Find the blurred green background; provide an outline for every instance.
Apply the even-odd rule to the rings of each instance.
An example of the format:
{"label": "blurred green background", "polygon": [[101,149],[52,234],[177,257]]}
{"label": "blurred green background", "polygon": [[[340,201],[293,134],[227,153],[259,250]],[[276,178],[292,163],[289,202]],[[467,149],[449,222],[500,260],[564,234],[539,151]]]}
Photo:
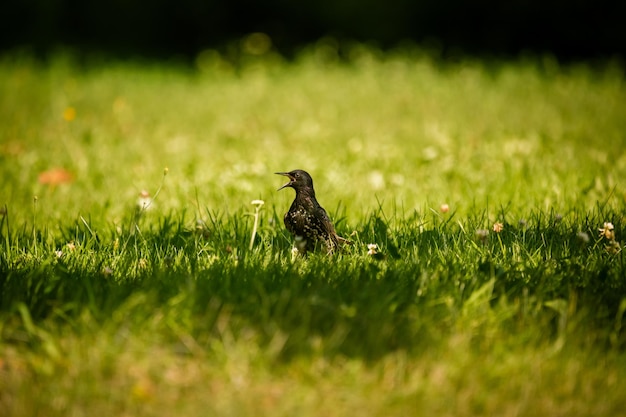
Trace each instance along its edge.
{"label": "blurred green background", "polygon": [[[462,215],[476,207],[509,208],[512,216],[535,210],[591,209],[598,203],[623,203],[625,170],[626,95],[620,66],[608,64],[600,71],[581,64],[562,67],[552,59],[492,63],[469,59],[457,64],[439,62],[415,48],[385,54],[359,44],[352,45],[350,62],[336,61],[336,44],[320,41],[290,63],[270,52],[260,56],[241,51],[242,58],[234,65],[216,52],[200,55],[194,66],[159,65],[137,62],[84,65],[71,54],[59,54],[48,64],[18,56],[0,61],[0,154],[3,172],[2,201],[17,209],[12,218],[31,219],[33,199],[37,195],[39,216],[58,216],[85,213],[114,220],[134,206],[141,192],[156,193],[165,167],[170,169],[157,205],[161,211],[212,207],[231,212],[257,198],[278,204],[278,211],[286,210],[293,193],[276,191],[282,180],[273,172],[302,168],[312,173],[321,202],[334,215],[340,204],[355,222],[380,204],[388,213],[422,211],[447,203]],[[57,170],[67,171],[68,181],[45,180]]]}

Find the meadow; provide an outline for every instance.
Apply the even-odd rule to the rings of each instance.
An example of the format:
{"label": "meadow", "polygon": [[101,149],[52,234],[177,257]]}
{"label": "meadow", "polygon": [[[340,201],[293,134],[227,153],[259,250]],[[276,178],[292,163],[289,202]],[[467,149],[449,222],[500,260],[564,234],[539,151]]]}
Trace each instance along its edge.
{"label": "meadow", "polygon": [[[626,273],[623,248],[626,193],[626,85],[620,62],[562,65],[548,55],[511,60],[439,59],[434,53],[411,47],[385,52],[363,45],[340,45],[325,38],[288,62],[250,37],[231,52],[203,51],[193,63],[81,58],[62,50],[44,62],[20,52],[0,57],[0,395],[0,415],[5,416],[253,416],[343,416],[350,413],[365,416],[613,416],[626,415]],[[314,179],[318,200],[328,211],[339,233],[354,242],[341,253],[297,256],[281,219],[294,197],[291,189],[276,191],[285,181],[274,172],[305,168]]]}

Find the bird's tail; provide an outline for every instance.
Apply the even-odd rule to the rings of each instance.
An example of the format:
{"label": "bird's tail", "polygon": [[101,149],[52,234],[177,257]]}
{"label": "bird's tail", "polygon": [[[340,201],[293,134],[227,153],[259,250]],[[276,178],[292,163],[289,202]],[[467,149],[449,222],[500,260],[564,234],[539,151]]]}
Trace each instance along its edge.
{"label": "bird's tail", "polygon": [[328,254],[331,254],[335,252],[336,249],[341,250],[342,247],[346,245],[352,245],[351,241],[340,236],[335,233],[333,233],[330,239],[326,241],[326,245],[328,250]]}
{"label": "bird's tail", "polygon": [[343,245],[352,245],[353,243],[353,242],[338,235],[336,235],[336,239],[338,244]]}

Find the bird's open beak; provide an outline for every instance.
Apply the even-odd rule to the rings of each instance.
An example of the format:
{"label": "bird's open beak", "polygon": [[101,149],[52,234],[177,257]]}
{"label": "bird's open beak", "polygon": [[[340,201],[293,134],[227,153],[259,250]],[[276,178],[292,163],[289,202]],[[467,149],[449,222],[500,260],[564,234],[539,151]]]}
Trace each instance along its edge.
{"label": "bird's open beak", "polygon": [[277,191],[278,191],[286,187],[288,187],[292,185],[294,179],[289,173],[285,172],[276,172],[275,174],[289,177],[289,179],[290,181],[285,184],[278,189]]}

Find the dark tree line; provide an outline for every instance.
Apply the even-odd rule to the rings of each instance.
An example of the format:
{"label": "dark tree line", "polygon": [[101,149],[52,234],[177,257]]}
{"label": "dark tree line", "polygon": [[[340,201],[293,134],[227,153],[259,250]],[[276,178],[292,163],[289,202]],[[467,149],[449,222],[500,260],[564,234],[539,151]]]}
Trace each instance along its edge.
{"label": "dark tree line", "polygon": [[135,54],[152,56],[193,55],[204,48],[217,47],[252,32],[264,32],[271,37],[274,47],[287,56],[299,47],[327,35],[358,41],[372,41],[385,48],[406,40],[417,42],[435,42],[444,48],[475,54],[515,55],[525,51],[539,53],[550,52],[563,59],[580,59],[624,56],[626,49],[626,1],[606,0],[530,0],[447,0],[228,0],[7,0],[0,8],[0,51],[25,46],[41,52],[60,46],[70,46],[83,51],[99,51],[117,54]]}

